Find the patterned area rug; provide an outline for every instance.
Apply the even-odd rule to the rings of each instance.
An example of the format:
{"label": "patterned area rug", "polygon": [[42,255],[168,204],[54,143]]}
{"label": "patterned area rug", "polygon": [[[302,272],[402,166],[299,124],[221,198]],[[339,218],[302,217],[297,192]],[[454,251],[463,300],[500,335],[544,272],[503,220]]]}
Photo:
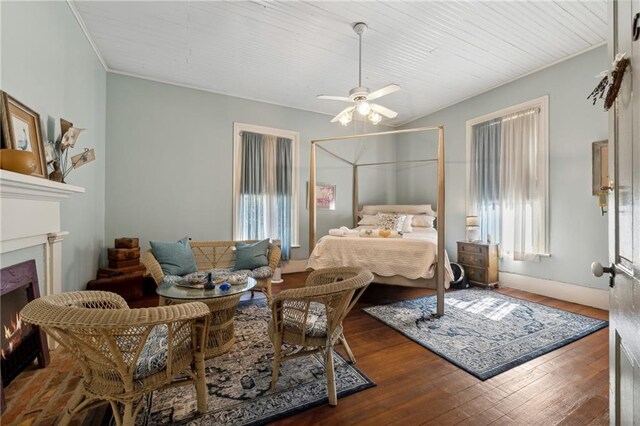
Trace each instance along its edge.
{"label": "patterned area rug", "polygon": [[435,311],[436,297],[432,296],[365,308],[366,312],[418,343],[482,380],[487,379],[581,338],[607,326],[608,322],[507,296],[497,292],[479,289],[468,289],[447,293],[445,297],[445,315],[437,319],[429,319],[430,315]]}
{"label": "patterned area rug", "polygon": [[[197,414],[195,388],[189,385],[158,391],[148,396],[147,405],[136,421],[137,425],[174,424],[205,425],[221,424],[244,425],[263,424],[319,405],[327,403],[326,379],[322,357],[312,355],[288,360],[281,364],[278,386],[276,393],[270,392],[273,349],[266,330],[271,313],[264,300],[240,302],[235,323],[236,344],[229,353],[206,361],[208,399],[208,411],[203,415]],[[338,397],[342,397],[376,385],[336,352],[335,366]]]}

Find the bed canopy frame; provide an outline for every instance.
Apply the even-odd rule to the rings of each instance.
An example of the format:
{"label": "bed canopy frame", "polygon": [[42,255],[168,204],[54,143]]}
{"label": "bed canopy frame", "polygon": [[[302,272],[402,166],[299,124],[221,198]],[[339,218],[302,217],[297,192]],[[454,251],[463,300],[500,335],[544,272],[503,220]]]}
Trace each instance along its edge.
{"label": "bed canopy frame", "polygon": [[[312,140],[311,145],[309,191],[309,254],[315,249],[317,232],[315,195],[316,179],[316,148],[321,149],[335,158],[352,166],[353,171],[352,204],[354,227],[357,223],[358,211],[358,172],[360,167],[407,163],[420,163],[437,162],[438,179],[437,218],[437,265],[436,270],[437,288],[437,303],[436,316],[444,315],[445,271],[444,263],[445,259],[445,184],[444,161],[444,125],[438,125],[419,128],[360,134]],[[366,142],[371,141],[371,137],[424,132],[438,131],[438,142],[437,157],[420,160],[413,160],[378,162],[357,164],[357,162],[352,162],[332,152],[319,144],[324,142],[347,141],[354,139],[362,139]]]}

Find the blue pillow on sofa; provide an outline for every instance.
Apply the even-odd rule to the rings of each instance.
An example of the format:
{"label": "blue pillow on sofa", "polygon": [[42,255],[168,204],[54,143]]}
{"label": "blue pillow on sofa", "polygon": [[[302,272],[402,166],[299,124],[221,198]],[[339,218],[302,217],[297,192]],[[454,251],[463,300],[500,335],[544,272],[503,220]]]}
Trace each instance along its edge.
{"label": "blue pillow on sofa", "polygon": [[193,254],[187,236],[175,243],[150,241],[151,249],[154,256],[160,265],[165,275],[183,275],[196,272],[197,268]]}
{"label": "blue pillow on sofa", "polygon": [[266,239],[252,244],[239,242],[236,243],[236,261],[234,270],[252,270],[263,266],[267,266],[269,262],[267,257],[268,251],[269,239]]}

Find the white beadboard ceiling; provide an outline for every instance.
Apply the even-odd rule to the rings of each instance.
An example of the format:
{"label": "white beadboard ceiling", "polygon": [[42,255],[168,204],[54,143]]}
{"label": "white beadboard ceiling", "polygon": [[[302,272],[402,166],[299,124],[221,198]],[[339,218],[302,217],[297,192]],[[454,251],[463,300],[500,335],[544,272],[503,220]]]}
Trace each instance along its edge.
{"label": "white beadboard ceiling", "polygon": [[537,1],[323,2],[284,1],[182,2],[149,1],[137,2],[75,1],[71,4],[77,11],[93,44],[109,70],[230,95],[334,115],[348,105],[340,102],[316,100],[318,94],[345,95],[357,85],[358,55],[357,35],[350,29],[353,22],[364,21],[370,26],[363,36],[363,84],[373,90],[390,83],[398,83],[403,90],[380,99],[379,103],[398,112],[398,117],[382,122],[391,125],[399,125],[604,43],[606,39],[606,0],[582,1]]}

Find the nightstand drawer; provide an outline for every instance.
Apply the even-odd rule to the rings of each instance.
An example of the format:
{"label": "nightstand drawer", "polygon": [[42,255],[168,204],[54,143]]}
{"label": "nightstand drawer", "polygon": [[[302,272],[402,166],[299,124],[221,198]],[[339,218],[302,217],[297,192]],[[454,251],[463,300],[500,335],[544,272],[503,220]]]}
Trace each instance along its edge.
{"label": "nightstand drawer", "polygon": [[470,243],[468,244],[460,242],[458,244],[458,248],[460,252],[470,253],[481,254],[486,254],[487,252],[487,246],[483,245]]}
{"label": "nightstand drawer", "polygon": [[472,267],[470,266],[465,266],[464,268],[469,281],[483,283],[487,283],[487,270],[485,269]]}
{"label": "nightstand drawer", "polygon": [[487,266],[487,259],[486,255],[482,254],[476,254],[465,252],[460,252],[458,258],[458,262],[465,265],[479,266],[482,267]]}

